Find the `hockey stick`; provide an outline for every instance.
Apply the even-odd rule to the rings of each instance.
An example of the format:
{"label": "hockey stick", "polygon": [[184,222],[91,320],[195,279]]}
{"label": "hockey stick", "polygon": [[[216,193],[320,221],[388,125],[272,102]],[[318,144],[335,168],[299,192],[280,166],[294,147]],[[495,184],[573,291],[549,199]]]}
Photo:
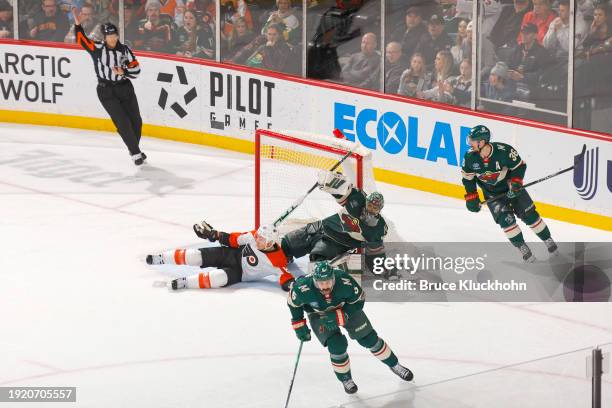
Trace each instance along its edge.
{"label": "hockey stick", "polygon": [[287,408],[289,403],[290,398],[294,382],[301,354],[304,341],[300,341],[300,344],[296,360],[292,378],[291,381],[287,397],[285,405],[285,408]]}
{"label": "hockey stick", "polygon": [[[523,189],[547,180],[567,172],[574,170],[577,165],[583,162],[586,151],[586,144],[584,144],[581,152],[578,157],[573,166],[566,168],[544,177],[526,184],[521,188]],[[490,202],[497,200],[506,196],[506,193],[503,193],[496,195],[485,200],[480,203],[482,204],[487,204]]]}
{"label": "hockey stick", "polygon": [[[276,227],[288,217],[293,211],[299,207],[309,194],[313,191],[318,187],[318,183],[316,181],[311,188],[303,195],[296,200],[283,214],[274,221],[272,225]],[[357,149],[358,145],[356,145],[350,150],[337,162],[334,165],[329,171],[333,171],[337,169],[347,158],[353,154],[356,149]],[[334,129],[334,136],[343,135],[339,129]]]}

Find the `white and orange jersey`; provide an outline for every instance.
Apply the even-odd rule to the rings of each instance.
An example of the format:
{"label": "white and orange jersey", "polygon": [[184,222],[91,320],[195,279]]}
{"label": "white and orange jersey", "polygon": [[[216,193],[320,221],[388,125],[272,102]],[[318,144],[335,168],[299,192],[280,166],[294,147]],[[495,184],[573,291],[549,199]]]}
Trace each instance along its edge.
{"label": "white and orange jersey", "polygon": [[269,276],[277,276],[281,285],[293,276],[286,269],[288,261],[280,245],[276,244],[273,249],[266,251],[257,250],[255,235],[257,231],[252,231],[241,233],[229,233],[229,246],[234,248],[243,247],[241,260],[242,268],[242,281],[250,281],[259,280],[264,277]]}

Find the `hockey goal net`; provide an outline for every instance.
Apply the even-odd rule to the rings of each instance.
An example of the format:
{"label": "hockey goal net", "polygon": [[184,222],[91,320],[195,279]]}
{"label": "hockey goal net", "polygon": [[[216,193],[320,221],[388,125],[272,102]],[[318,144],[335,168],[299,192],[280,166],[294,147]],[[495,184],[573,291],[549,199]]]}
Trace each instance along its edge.
{"label": "hockey goal net", "polygon": [[[256,131],[255,142],[255,226],[272,223],[315,183],[320,170],[330,170],[348,151],[353,153],[335,170],[346,175],[354,185],[368,192],[376,190],[372,167],[370,151],[348,140],[337,138],[332,133],[328,136],[294,131],[273,131],[260,129]],[[316,188],[305,200],[279,227],[282,234],[337,212],[340,208],[333,198]]]}

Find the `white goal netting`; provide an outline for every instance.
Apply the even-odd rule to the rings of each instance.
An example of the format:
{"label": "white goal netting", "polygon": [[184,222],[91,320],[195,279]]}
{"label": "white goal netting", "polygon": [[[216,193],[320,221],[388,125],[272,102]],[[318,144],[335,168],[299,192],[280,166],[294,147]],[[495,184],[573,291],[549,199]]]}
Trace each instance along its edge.
{"label": "white goal netting", "polygon": [[[282,214],[317,181],[317,175],[320,170],[330,170],[348,151],[353,152],[336,170],[346,175],[352,183],[368,192],[377,191],[376,183],[374,179],[371,155],[370,151],[348,140],[336,138],[332,133],[328,136],[297,131],[272,131],[259,129],[256,134],[256,143],[255,164],[256,186],[255,222],[256,226],[272,223]],[[340,207],[328,193],[315,189],[306,199],[279,227],[282,234],[309,223],[338,212]],[[385,216],[390,228],[387,241],[397,241],[399,238],[392,222]]]}

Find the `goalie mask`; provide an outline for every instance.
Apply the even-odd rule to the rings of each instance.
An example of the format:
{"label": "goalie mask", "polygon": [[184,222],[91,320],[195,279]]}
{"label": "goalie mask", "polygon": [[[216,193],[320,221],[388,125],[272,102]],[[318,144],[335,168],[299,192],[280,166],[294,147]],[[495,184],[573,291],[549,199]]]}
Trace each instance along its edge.
{"label": "goalie mask", "polygon": [[366,201],[366,205],[360,220],[370,227],[376,226],[378,222],[378,217],[380,212],[384,206],[384,198],[382,194],[378,192],[373,192],[367,196]]}
{"label": "goalie mask", "polygon": [[335,268],[327,261],[318,261],[315,265],[312,275],[314,284],[321,293],[326,296],[330,295],[333,289],[335,282]]}
{"label": "goalie mask", "polygon": [[258,250],[266,250],[270,249],[278,242],[279,238],[279,234],[277,229],[272,226],[264,225],[260,226],[256,232],[255,237]]}

